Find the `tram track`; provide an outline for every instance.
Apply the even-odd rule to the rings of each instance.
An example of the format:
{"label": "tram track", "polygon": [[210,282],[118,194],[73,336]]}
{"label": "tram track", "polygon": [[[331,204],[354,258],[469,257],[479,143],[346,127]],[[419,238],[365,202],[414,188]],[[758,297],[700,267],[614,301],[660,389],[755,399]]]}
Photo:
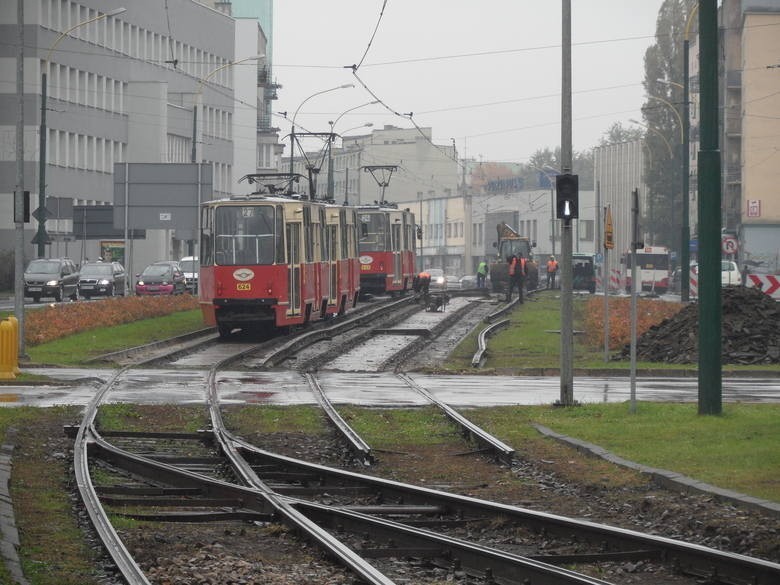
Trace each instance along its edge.
{"label": "tram track", "polygon": [[[399,559],[415,558],[412,568],[433,567],[457,577],[459,583],[608,583],[602,580],[556,567],[556,563],[609,562],[619,558],[661,558],[677,571],[716,583],[769,585],[780,578],[780,565],[673,540],[453,494],[318,465],[269,453],[234,436],[222,423],[217,371],[253,352],[250,347],[221,360],[209,370],[207,406],[211,428],[195,433],[118,432],[102,435],[94,425],[98,406],[124,374],[122,369],[99,391],[80,425],[74,449],[77,481],[93,523],[128,583],[149,583],[146,577],[123,547],[104,512],[101,500],[115,507],[155,507],[156,520],[282,522],[305,540],[311,542],[366,583],[393,583]],[[562,554],[529,553],[527,544],[521,552],[503,550],[488,538],[476,543],[432,528],[442,526],[481,532],[492,523],[499,525],[508,520],[534,538],[560,538]],[[87,465],[90,457],[119,468],[134,479],[142,477],[156,485],[131,485],[94,488]],[[590,543],[591,549],[584,553],[579,543]],[[173,444],[186,445],[182,454]],[[153,518],[134,512],[136,518]]]}

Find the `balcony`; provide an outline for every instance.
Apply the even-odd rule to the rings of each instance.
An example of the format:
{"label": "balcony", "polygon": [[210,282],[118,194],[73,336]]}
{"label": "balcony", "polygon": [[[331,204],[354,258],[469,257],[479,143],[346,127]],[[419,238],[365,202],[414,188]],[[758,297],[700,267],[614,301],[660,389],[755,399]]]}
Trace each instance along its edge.
{"label": "balcony", "polygon": [[726,84],[728,89],[737,89],[741,90],[742,86],[742,70],[731,70],[726,72]]}
{"label": "balcony", "polygon": [[742,120],[741,115],[737,112],[733,113],[728,111],[725,123],[725,128],[727,136],[739,137],[742,133]]}
{"label": "balcony", "polygon": [[725,182],[728,184],[736,184],[741,183],[741,172],[742,168],[740,163],[732,163],[725,166]]}

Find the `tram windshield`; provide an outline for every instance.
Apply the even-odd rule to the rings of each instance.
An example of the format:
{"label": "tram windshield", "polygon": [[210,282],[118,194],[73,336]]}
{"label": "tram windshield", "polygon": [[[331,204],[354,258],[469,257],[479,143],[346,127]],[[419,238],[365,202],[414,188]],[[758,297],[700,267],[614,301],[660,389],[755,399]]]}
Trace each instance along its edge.
{"label": "tram windshield", "polygon": [[270,205],[261,205],[244,206],[226,205],[217,208],[214,220],[215,254],[216,263],[220,265],[274,264],[277,251],[281,249],[282,231],[275,229],[275,208]]}
{"label": "tram windshield", "polygon": [[360,213],[359,217],[361,224],[359,247],[359,252],[371,252],[384,251],[388,250],[388,232],[385,213]]}

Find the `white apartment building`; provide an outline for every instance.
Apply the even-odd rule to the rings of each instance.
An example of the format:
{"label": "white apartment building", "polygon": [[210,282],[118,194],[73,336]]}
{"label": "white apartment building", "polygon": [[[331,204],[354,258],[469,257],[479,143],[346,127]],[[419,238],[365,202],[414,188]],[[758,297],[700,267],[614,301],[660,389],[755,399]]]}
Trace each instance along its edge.
{"label": "white apartment building", "polygon": [[[260,127],[266,107],[266,38],[256,19],[238,19],[194,0],[132,0],[37,0],[24,2],[24,189],[31,192],[31,208],[37,208],[40,189],[40,143],[42,103],[46,110],[44,195],[83,204],[113,203],[113,170],[116,163],[180,163],[195,160],[213,166],[213,198],[246,191],[237,184],[238,177],[278,163],[278,141],[267,139],[269,127]],[[16,152],[18,20],[16,1],[0,3],[0,22],[6,41],[0,51],[0,249],[14,248],[13,195],[16,185]],[[71,218],[61,217],[46,222],[51,241],[46,246],[46,256],[68,255],[78,261],[100,255],[99,241],[79,239]],[[140,272],[146,262],[184,256],[183,243],[172,230],[147,230],[146,240],[135,240],[132,273]],[[30,243],[38,228],[34,219],[25,229],[25,259],[34,257],[37,249]]]}

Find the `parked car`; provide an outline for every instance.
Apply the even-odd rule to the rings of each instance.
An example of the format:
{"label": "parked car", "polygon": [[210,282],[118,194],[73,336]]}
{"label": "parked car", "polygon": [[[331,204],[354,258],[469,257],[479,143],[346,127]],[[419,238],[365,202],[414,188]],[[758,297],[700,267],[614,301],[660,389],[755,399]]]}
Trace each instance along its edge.
{"label": "parked car", "polygon": [[426,271],[431,277],[429,288],[431,290],[446,290],[447,286],[447,280],[442,269],[435,268],[431,268],[426,270]]}
{"label": "parked car", "polygon": [[117,295],[125,296],[126,271],[120,262],[88,262],[81,265],[78,287],[79,294],[84,298],[89,299],[93,296],[111,296]]}
{"label": "parked car", "polygon": [[459,284],[461,289],[473,289],[477,287],[477,275],[465,275],[460,279]]}
{"label": "parked car", "polygon": [[179,262],[181,269],[185,276],[186,287],[191,293],[196,294],[198,290],[199,266],[199,258],[196,256],[188,256],[182,258]]}
{"label": "parked car", "polygon": [[741,273],[736,262],[733,261],[721,260],[721,282],[722,286],[737,286],[741,285]]}
{"label": "parked car", "polygon": [[69,296],[72,300],[78,300],[78,287],[79,273],[78,269],[72,260],[68,258],[54,258],[50,259],[35,259],[30,262],[24,274],[24,296],[32,298],[35,303],[40,302],[41,297],[53,297],[55,301],[60,301]]}
{"label": "parked car", "polygon": [[458,289],[461,287],[460,282],[460,278],[454,275],[445,275],[446,284],[448,289]]}
{"label": "parked car", "polygon": [[184,293],[186,289],[185,278],[183,273],[178,267],[178,263],[164,261],[148,265],[141,274],[136,275],[137,280],[135,288],[136,295],[165,295],[180,294]]}

